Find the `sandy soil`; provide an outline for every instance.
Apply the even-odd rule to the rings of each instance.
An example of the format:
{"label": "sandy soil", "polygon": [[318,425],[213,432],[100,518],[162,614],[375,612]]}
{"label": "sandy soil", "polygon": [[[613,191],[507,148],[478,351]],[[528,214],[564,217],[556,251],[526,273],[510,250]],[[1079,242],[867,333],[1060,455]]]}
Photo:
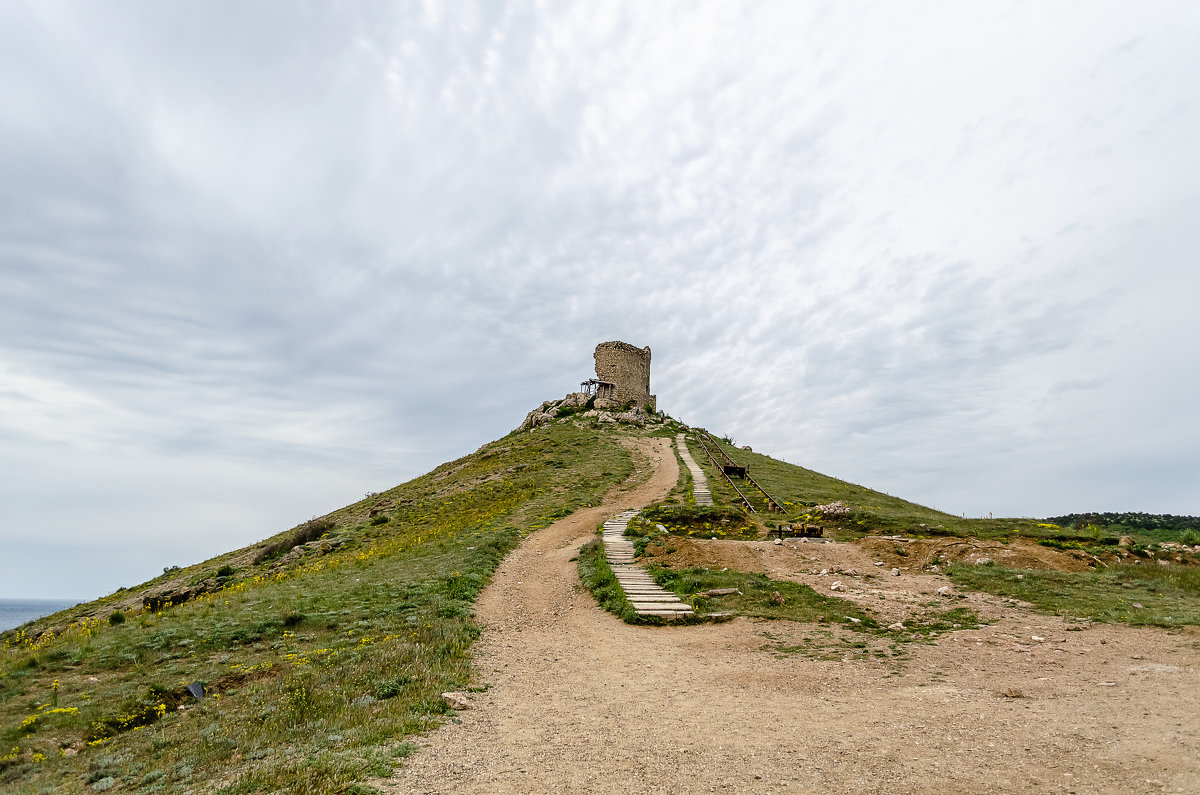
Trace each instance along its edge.
{"label": "sandy soil", "polygon": [[[977,609],[989,626],[944,634],[932,645],[907,644],[902,659],[857,659],[838,631],[805,624],[744,620],[699,626],[634,627],[600,610],[580,587],[571,557],[605,517],[664,496],[677,479],[677,462],[665,439],[638,441],[654,472],[650,479],[538,532],[505,560],[477,606],[485,630],[477,646],[477,678],[490,689],[473,696],[472,706],[420,742],[422,748],[381,788],[396,793],[703,792],[1200,792],[1200,633],[1066,623],[981,594],[947,600],[935,591],[948,581],[921,568],[919,556],[898,577],[888,574],[897,561],[866,545],[694,541],[679,547],[678,559],[703,560],[809,583],[824,593],[835,579],[848,585],[843,595],[899,619],[934,601]],[[794,652],[807,642],[829,660]],[[857,575],[818,573],[822,569],[856,569]]]}

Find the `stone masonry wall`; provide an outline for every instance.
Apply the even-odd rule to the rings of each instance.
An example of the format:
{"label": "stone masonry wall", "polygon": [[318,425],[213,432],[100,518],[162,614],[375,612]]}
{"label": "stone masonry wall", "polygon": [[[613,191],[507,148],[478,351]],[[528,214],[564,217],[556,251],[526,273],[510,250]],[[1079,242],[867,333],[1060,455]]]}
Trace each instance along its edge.
{"label": "stone masonry wall", "polygon": [[611,341],[598,344],[594,354],[596,375],[598,379],[614,383],[616,387],[616,397],[613,403],[613,407],[630,402],[654,412],[656,401],[655,396],[649,393],[649,386],[651,351],[649,347],[639,348],[624,342]]}

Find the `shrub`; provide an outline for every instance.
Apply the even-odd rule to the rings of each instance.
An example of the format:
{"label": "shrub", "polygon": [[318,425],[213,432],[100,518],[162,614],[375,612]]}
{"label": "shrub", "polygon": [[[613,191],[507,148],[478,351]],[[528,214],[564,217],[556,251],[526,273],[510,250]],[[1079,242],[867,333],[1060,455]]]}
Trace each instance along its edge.
{"label": "shrub", "polygon": [[404,675],[390,679],[384,680],[377,683],[375,687],[375,697],[382,700],[393,698],[399,695],[403,692],[404,688],[413,682],[413,677]]}
{"label": "shrub", "polygon": [[337,525],[329,518],[315,518],[306,522],[279,538],[266,542],[254,560],[255,565],[278,557],[295,547],[318,539]]}
{"label": "shrub", "polygon": [[108,618],[108,624],[114,626],[124,624],[127,619],[122,611],[114,611]]}
{"label": "shrub", "polygon": [[236,569],[230,565],[227,564],[220,567],[215,573],[215,577],[228,577],[233,575],[236,571]]}
{"label": "shrub", "polygon": [[303,622],[308,617],[302,612],[289,611],[284,614],[282,618],[282,623],[285,628],[291,628],[296,626]]}

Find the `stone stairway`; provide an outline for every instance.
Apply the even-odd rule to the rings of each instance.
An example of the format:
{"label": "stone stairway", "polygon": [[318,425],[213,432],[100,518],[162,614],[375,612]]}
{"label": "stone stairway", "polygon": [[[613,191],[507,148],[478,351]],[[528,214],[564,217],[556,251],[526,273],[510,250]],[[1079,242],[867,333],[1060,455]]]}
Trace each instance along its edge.
{"label": "stone stairway", "polygon": [[693,615],[693,608],[673,594],[658,586],[644,569],[634,563],[634,548],[632,542],[625,538],[624,533],[630,520],[638,514],[636,510],[628,510],[605,522],[603,526],[603,540],[607,561],[631,604],[639,616],[654,616],[675,617]]}
{"label": "stone stairway", "polygon": [[691,455],[685,440],[685,434],[677,434],[676,440],[681,457],[692,475],[695,501],[697,505],[710,506],[714,504],[706,477]]}

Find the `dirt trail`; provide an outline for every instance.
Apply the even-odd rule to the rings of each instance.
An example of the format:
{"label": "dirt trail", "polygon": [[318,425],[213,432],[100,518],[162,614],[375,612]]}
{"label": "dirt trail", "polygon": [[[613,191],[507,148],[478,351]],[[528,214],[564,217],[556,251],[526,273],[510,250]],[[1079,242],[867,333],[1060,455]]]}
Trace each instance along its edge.
{"label": "dirt trail", "polygon": [[[855,659],[840,630],[786,622],[747,621],[685,627],[633,627],[600,610],[578,583],[573,555],[604,518],[661,497],[677,482],[677,463],[666,439],[639,440],[655,472],[648,481],[533,534],[505,560],[476,607],[485,630],[477,646],[477,672],[487,691],[473,696],[472,707],[420,742],[421,747],[381,789],[395,793],[788,792],[1177,792],[1200,792],[1200,633],[1099,626],[1077,630],[1057,618],[1028,613],[978,594],[969,598],[992,625],[945,635],[933,645],[911,646],[904,660]],[[813,642],[826,644],[823,661],[795,650]],[[887,600],[886,592],[856,588],[851,598]],[[926,595],[943,582],[928,576],[914,589]],[[896,578],[913,588],[916,575]],[[773,549],[752,553],[768,559]]]}

